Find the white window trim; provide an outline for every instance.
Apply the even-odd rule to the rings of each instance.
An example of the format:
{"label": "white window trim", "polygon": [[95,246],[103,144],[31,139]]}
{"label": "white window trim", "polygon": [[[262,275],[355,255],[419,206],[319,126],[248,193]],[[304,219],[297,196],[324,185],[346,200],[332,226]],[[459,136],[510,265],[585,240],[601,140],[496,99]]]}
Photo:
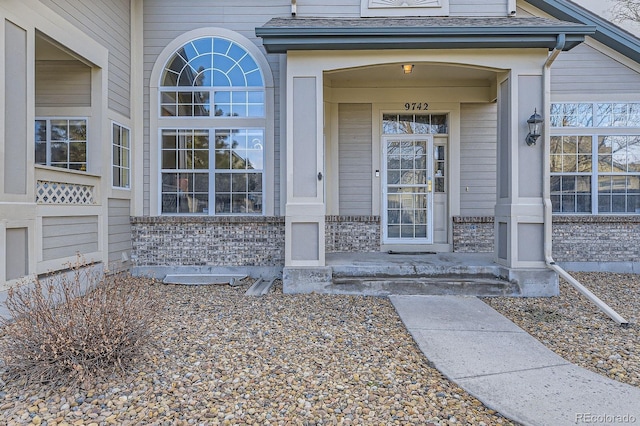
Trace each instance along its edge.
{"label": "white window trim", "polygon": [[576,100],[574,101],[560,101],[552,102],[552,104],[591,104],[592,116],[592,126],[589,127],[583,126],[550,127],[551,136],[584,136],[592,138],[592,171],[588,173],[572,172],[560,173],[562,172],[551,172],[549,176],[589,176],[591,179],[591,212],[553,212],[553,215],[592,216],[623,216],[636,215],[639,213],[633,212],[599,212],[599,203],[598,178],[602,176],[640,176],[640,172],[615,173],[598,171],[598,138],[602,136],[640,136],[640,126],[636,127],[622,126],[607,126],[597,127],[593,125],[595,123],[598,104],[640,104],[640,102],[635,101],[595,100],[597,101],[585,100]]}
{"label": "white window trim", "polygon": [[[131,168],[132,152],[132,133],[131,128],[120,123],[112,120],[111,123],[111,165],[110,169],[111,175],[110,177],[112,189],[131,191],[131,186],[132,172]],[[114,162],[113,151],[114,143],[114,126],[118,126],[127,130],[129,135],[128,144],[127,148],[129,152],[128,161],[127,167],[117,166],[120,168],[126,169],[128,173],[128,180],[129,186],[126,187],[114,185],[113,178],[113,168],[116,166]]]}
{"label": "white window trim", "polygon": [[[35,133],[35,122],[44,120],[49,123],[53,120],[65,120],[69,121],[74,120],[84,120],[86,129],[85,150],[86,148],[85,156],[86,170],[81,170],[59,167],[51,165],[51,140],[49,130],[50,130],[48,123],[46,141],[46,159],[45,164],[39,163],[34,163],[37,165],[52,167],[57,170],[77,172],[80,173],[86,173],[90,174],[90,160],[89,162],[90,154],[90,130],[89,117],[85,116],[38,116],[34,118],[33,124],[34,126],[33,130]],[[34,144],[33,148],[35,153],[35,136],[34,139]]]}

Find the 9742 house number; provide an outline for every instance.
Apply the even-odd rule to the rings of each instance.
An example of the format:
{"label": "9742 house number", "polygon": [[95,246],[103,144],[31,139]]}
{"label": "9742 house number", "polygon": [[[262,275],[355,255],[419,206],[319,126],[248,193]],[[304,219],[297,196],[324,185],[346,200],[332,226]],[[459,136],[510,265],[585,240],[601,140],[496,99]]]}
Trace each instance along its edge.
{"label": "9742 house number", "polygon": [[426,103],[418,102],[408,102],[404,104],[405,110],[410,111],[408,110],[414,111],[418,110],[416,111],[424,110],[424,111],[428,110],[429,104],[425,102]]}

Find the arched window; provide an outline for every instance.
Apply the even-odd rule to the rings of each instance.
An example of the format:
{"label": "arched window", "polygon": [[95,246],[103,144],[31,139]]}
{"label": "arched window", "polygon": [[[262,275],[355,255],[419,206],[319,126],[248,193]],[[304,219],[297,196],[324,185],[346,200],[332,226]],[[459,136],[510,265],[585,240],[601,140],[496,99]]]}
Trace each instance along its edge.
{"label": "arched window", "polygon": [[265,127],[265,87],[263,74],[257,62],[247,50],[234,41],[220,37],[202,37],[190,41],[175,51],[165,64],[159,81],[159,123],[161,158],[161,214],[264,214],[263,199]]}
{"label": "arched window", "polygon": [[256,62],[246,50],[232,41],[220,38],[207,37],[194,40],[186,44],[181,48],[169,59],[162,78],[162,86],[241,87],[264,87],[262,75]]}

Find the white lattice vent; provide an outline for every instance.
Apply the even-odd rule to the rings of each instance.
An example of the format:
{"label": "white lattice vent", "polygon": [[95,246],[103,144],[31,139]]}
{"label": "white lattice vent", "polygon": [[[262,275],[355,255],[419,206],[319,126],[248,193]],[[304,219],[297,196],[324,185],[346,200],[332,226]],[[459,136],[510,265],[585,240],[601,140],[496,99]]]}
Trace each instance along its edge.
{"label": "white lattice vent", "polygon": [[41,204],[65,204],[88,205],[95,204],[94,190],[94,186],[45,181],[37,181],[36,188],[36,203]]}

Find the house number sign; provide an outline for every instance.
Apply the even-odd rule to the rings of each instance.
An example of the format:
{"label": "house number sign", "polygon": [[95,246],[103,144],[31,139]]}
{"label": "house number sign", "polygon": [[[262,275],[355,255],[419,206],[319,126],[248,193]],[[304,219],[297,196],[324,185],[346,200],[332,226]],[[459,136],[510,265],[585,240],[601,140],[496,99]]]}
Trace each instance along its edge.
{"label": "house number sign", "polygon": [[417,111],[424,110],[424,111],[428,110],[429,104],[425,102],[408,102],[404,104],[404,106],[405,110],[409,111]]}

